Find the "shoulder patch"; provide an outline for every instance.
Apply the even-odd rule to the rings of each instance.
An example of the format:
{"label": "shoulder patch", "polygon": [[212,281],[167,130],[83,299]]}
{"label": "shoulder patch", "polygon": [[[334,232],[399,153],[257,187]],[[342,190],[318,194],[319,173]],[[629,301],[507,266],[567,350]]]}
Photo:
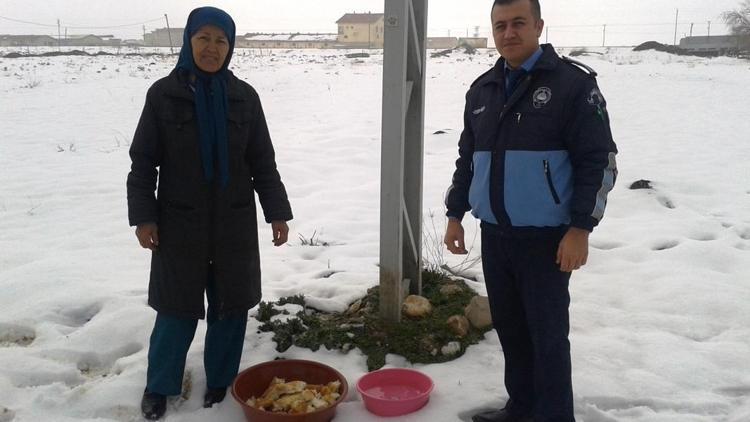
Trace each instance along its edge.
{"label": "shoulder patch", "polygon": [[478,77],[472,82],[470,86],[472,87],[474,86],[483,79],[490,73],[495,69],[494,65],[493,67],[491,67],[485,72]]}
{"label": "shoulder patch", "polygon": [[594,69],[583,63],[566,56],[562,56],[561,58],[563,62],[567,63],[573,66],[579,70],[584,72],[588,74],[593,77],[597,77],[597,73]]}

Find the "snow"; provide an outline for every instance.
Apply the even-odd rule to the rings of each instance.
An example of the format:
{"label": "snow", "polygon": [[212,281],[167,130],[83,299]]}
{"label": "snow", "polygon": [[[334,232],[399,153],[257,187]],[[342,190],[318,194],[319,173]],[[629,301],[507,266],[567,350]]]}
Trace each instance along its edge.
{"label": "snow", "polygon": [[[620,171],[603,223],[592,235],[589,263],[571,279],[571,335],[576,416],[578,421],[750,421],[750,122],[746,108],[750,90],[750,62],[729,58],[707,59],[619,49],[592,49],[597,53],[578,58],[599,71],[599,84],[608,100]],[[149,86],[172,69],[176,57],[101,56],[0,59],[0,421],[140,421],[139,403],[145,381],[148,340],[155,314],[146,303],[149,254],[139,247],[126,218],[125,180],[129,167],[128,147]],[[378,281],[380,138],[382,54],[352,61],[336,50],[263,51],[237,49],[231,68],[260,92],[276,149],[278,164],[295,213],[288,246],[273,248],[270,227],[259,221],[265,301],[302,293],[313,307],[340,312]],[[441,237],[444,226],[442,200],[452,173],[462,121],[464,95],[470,83],[496,60],[496,53],[484,49],[476,57],[458,53],[428,60],[425,135],[424,190],[425,227]],[[437,385],[426,408],[397,421],[467,421],[473,412],[504,403],[503,361],[497,336],[492,332],[458,359],[445,364],[413,365],[398,356],[388,355],[387,367],[415,367],[432,377]],[[257,333],[258,321],[250,318],[241,368],[279,357],[312,359],[335,367],[347,377],[351,395],[339,406],[336,421],[380,421],[366,411],[354,385],[367,369],[362,353],[293,348],[278,354],[271,333]],[[241,410],[231,398],[209,410],[201,408],[205,378],[201,361],[205,324],[200,324],[186,363],[193,390],[186,400],[171,400],[165,421],[243,421]],[[642,178],[653,181],[654,190],[628,190],[629,184]],[[476,266],[466,272],[480,281],[468,284],[484,294],[480,267]],[[467,241],[471,242],[479,226],[467,216]],[[442,259],[455,266],[461,260],[446,253]],[[313,236],[320,246],[301,245]]]}

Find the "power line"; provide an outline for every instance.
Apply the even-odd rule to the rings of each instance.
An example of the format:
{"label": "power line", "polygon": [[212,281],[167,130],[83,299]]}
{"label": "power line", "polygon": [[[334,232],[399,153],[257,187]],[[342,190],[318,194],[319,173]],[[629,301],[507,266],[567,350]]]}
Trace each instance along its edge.
{"label": "power line", "polygon": [[[163,17],[153,19],[149,20],[130,24],[117,25],[109,26],[73,26],[62,23],[59,25],[72,29],[113,29],[136,26],[139,26],[157,21],[163,20]],[[7,17],[3,16],[0,16],[0,19],[2,19],[14,22],[45,27],[57,27],[57,24],[47,24],[35,22],[26,21]]]}
{"label": "power line", "polygon": [[32,22],[25,21],[6,17],[0,15],[0,19],[4,19],[10,21],[27,24],[40,26],[49,27],[57,27],[57,25],[55,24],[44,24]]}

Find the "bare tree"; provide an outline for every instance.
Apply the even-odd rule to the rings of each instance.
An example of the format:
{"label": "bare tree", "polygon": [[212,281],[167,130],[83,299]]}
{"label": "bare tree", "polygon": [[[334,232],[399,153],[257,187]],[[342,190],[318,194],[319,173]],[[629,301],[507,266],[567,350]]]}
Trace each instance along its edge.
{"label": "bare tree", "polygon": [[750,0],[743,0],[738,10],[726,11],[721,16],[729,28],[732,34],[745,37],[750,37]]}

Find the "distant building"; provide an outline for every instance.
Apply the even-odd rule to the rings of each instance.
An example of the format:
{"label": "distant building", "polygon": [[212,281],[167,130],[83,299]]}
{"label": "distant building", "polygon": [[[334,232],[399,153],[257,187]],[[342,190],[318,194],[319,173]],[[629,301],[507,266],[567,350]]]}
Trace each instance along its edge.
{"label": "distant building", "polygon": [[487,48],[487,42],[488,42],[487,38],[481,37],[463,37],[458,39],[458,46],[466,45],[470,46],[474,48]]}
{"label": "distant building", "polygon": [[168,30],[167,28],[161,28],[151,31],[150,33],[144,34],[144,45],[150,47],[173,47],[178,48],[182,47],[184,28],[172,28]]}
{"label": "distant building", "polygon": [[237,37],[235,41],[235,47],[242,48],[275,48],[298,49],[304,49],[308,48],[315,49],[334,48],[337,43],[337,34],[304,34],[300,33],[290,34],[278,34],[248,33],[241,37]]}
{"label": "distant building", "polygon": [[355,13],[347,13],[335,22],[338,26],[338,41],[340,45],[348,47],[359,48],[383,48],[384,42],[384,14],[380,13],[368,13],[359,14]]}
{"label": "distant building", "polygon": [[5,47],[30,46],[58,46],[58,39],[45,35],[0,35],[0,46]]}
{"label": "distant building", "polygon": [[680,48],[689,52],[699,54],[718,55],[736,53],[750,48],[750,43],[748,39],[739,36],[729,35],[723,35],[719,36],[696,36],[681,38],[679,45]]}
{"label": "distant building", "polygon": [[458,46],[458,39],[455,37],[427,37],[427,49],[452,49]]}
{"label": "distant building", "polygon": [[84,34],[82,35],[70,35],[62,39],[62,46],[79,46],[81,47],[86,46],[120,46],[121,40],[111,35],[104,35]]}

